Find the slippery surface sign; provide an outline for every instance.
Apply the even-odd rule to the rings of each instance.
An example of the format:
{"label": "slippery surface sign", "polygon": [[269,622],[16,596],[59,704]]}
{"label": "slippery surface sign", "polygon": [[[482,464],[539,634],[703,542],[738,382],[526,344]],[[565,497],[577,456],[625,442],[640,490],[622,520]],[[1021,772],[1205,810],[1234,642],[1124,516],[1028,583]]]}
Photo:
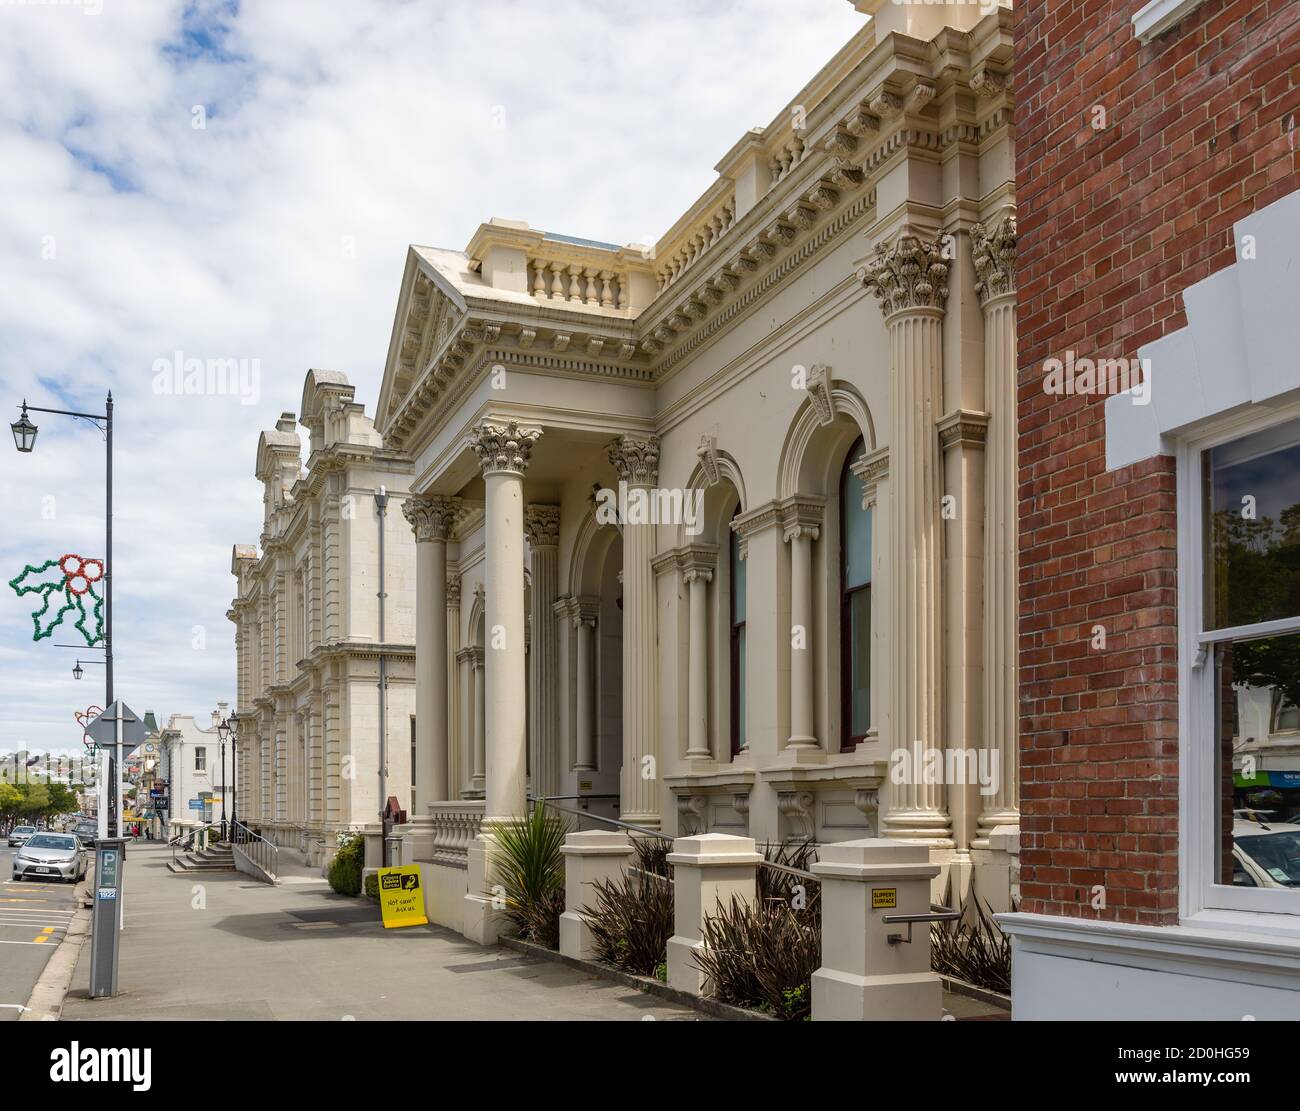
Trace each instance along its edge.
{"label": "slippery surface sign", "polygon": [[379,896],[385,928],[424,925],[428,922],[425,910],[419,865],[408,865],[399,867],[379,869],[378,874]]}

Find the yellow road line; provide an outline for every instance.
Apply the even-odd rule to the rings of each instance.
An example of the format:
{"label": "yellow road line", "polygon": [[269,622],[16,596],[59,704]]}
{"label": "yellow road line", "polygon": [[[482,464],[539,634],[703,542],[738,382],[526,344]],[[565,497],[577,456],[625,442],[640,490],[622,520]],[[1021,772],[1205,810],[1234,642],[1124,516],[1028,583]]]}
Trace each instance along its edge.
{"label": "yellow road line", "polygon": [[46,935],[54,933],[55,927],[51,926],[46,926],[41,932]]}
{"label": "yellow road line", "polygon": [[39,944],[47,942],[49,940],[48,935],[43,936],[39,936],[34,939],[34,944]]}

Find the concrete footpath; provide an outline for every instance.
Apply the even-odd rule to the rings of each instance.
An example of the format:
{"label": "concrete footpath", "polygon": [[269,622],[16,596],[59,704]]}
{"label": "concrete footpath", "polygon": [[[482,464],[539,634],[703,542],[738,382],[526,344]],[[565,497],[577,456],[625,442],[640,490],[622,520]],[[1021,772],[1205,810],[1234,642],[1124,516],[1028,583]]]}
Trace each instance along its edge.
{"label": "concrete footpath", "polygon": [[238,873],[172,874],[165,868],[172,854],[165,845],[134,845],[128,849],[124,888],[125,927],[119,963],[119,996],[95,1001],[88,996],[90,945],[84,944],[61,1014],[65,1021],[105,1019],[318,1020],[432,1019],[455,1020],[698,1020],[696,1012],[568,967],[495,947],[482,948],[437,925],[385,931],[375,902],[336,895],[319,875],[303,867],[286,867],[281,886],[271,888]]}

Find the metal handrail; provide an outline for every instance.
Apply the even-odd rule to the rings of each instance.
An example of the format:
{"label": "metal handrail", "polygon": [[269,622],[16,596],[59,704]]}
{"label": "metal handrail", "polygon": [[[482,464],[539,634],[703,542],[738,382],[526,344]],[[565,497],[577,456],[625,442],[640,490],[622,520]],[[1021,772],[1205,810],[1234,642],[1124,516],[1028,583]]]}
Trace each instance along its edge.
{"label": "metal handrail", "polygon": [[534,803],[540,802],[549,808],[581,818],[586,818],[597,821],[622,829],[629,830],[648,837],[671,843],[675,838],[666,835],[659,831],[584,811],[558,806],[544,798],[536,798],[529,796],[528,801]]}
{"label": "metal handrail", "polygon": [[902,934],[891,934],[886,937],[889,944],[911,943],[913,924],[952,921],[960,919],[961,911],[946,907],[931,904],[931,911],[924,913],[904,913],[883,915],[881,921],[887,924],[906,924],[909,930],[905,939]]}
{"label": "metal handrail", "polygon": [[758,866],[767,868],[813,882],[820,883],[820,878],[811,872],[791,866],[763,860]]}
{"label": "metal handrail", "polygon": [[235,821],[232,825],[231,844],[233,851],[240,853],[265,873],[273,877],[278,876],[278,846],[252,830],[241,821]]}

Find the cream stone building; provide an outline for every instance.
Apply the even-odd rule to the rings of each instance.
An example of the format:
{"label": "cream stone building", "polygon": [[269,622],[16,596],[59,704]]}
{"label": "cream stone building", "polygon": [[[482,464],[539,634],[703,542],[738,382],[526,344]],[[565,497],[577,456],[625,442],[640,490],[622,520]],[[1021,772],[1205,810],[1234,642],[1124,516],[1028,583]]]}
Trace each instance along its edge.
{"label": "cream stone building", "polygon": [[[386,448],[344,375],[312,369],[306,377],[299,414],[285,413],[259,440],[255,473],[264,485],[264,525],[259,545],[235,545],[231,565],[238,591],[228,615],[235,625],[238,664],[237,733],[237,805],[239,818],[276,843],[302,852],[310,863],[327,863],[341,833],[377,827],[385,798],[396,795],[402,808],[411,806],[414,681],[415,545],[400,510],[413,473],[408,456]],[[305,469],[299,423],[310,436]]]}
{"label": "cream stone building", "polygon": [[[407,256],[375,422],[391,459],[409,460],[415,579],[416,794],[400,855],[423,864],[431,916],[479,940],[492,939],[491,822],[520,818],[532,797],[592,796],[592,810],[673,834],[713,831],[834,842],[875,834],[928,841],[944,890],[960,900],[971,888],[1005,906],[1018,819],[1015,670],[1015,207],[1010,5],[858,3],[865,24],[767,126],[745,132],[717,165],[718,178],[652,249],[604,244],[494,218],[460,251],[411,246]],[[263,747],[296,696],[258,687]],[[240,580],[266,582],[266,554]],[[274,508],[275,534],[300,511]]]}

